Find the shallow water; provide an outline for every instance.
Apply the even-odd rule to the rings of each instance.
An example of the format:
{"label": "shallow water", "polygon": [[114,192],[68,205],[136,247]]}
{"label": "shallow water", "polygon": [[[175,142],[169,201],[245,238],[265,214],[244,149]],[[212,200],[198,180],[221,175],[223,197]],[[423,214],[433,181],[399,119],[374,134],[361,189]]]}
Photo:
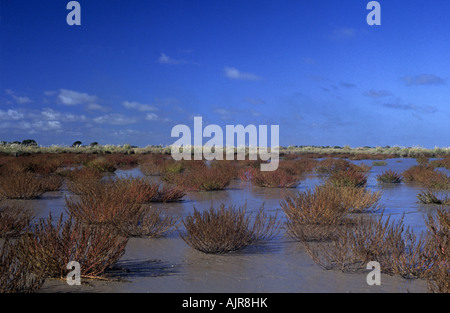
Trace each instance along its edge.
{"label": "shallow water", "polygon": [[[427,292],[426,281],[414,279],[407,280],[397,276],[381,275],[381,286],[369,286],[366,282],[367,273],[355,274],[324,270],[313,262],[300,243],[294,241],[282,231],[271,240],[255,246],[248,247],[241,251],[222,255],[211,255],[202,253],[191,248],[180,238],[177,231],[163,238],[131,238],[127,246],[126,252],[119,265],[126,270],[115,273],[126,281],[115,282],[91,281],[81,286],[68,286],[64,281],[50,280],[45,283],[40,292],[70,292],[74,291],[93,292],[221,292],[225,293],[270,292],[284,292],[288,293],[309,292]],[[204,210],[220,204],[240,206],[245,204],[250,212],[258,210],[263,204],[267,213],[276,214],[282,221],[285,217],[280,207],[280,201],[287,195],[306,190],[322,182],[319,176],[311,174],[304,177],[299,186],[293,189],[276,189],[255,187],[248,183],[235,180],[226,190],[209,192],[190,192],[181,203],[155,204],[170,214],[182,217],[187,216],[193,209]],[[404,222],[418,232],[425,230],[424,218],[427,212],[435,211],[436,206],[418,204],[416,194],[423,190],[420,186],[405,183],[379,186],[376,181],[376,176],[389,168],[400,173],[416,163],[415,159],[389,159],[387,166],[373,166],[369,174],[368,189],[382,191],[383,195],[380,204],[385,207],[385,214],[399,219],[405,213]],[[67,191],[46,193],[42,199],[27,202],[35,206],[37,217],[47,217],[50,211],[54,217],[65,212],[64,198],[69,195]],[[116,176],[141,176],[139,169],[117,171]],[[372,165],[373,160],[368,161],[352,161],[357,164],[364,163]]]}

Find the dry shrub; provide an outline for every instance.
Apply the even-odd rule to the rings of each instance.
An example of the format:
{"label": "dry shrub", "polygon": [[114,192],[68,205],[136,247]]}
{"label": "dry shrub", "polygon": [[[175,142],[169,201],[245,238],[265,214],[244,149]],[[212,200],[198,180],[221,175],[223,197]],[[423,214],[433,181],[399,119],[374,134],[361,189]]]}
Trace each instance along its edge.
{"label": "dry shrub", "polygon": [[41,180],[41,179],[34,174],[29,172],[11,171],[7,173],[0,176],[0,196],[10,199],[32,199],[40,197],[46,191],[46,187]]}
{"label": "dry shrub", "polygon": [[26,230],[34,216],[33,210],[25,206],[5,201],[0,201],[0,237],[16,237],[22,234]]}
{"label": "dry shrub", "polygon": [[325,188],[322,186],[316,186],[314,190],[309,189],[303,192],[299,192],[296,196],[291,197],[287,197],[281,202],[281,206],[288,218],[289,222],[293,222],[301,224],[319,224],[332,225],[340,222],[345,212],[341,204],[341,199],[338,188]]}
{"label": "dry shrub", "polygon": [[328,177],[327,182],[337,187],[365,187],[367,183],[367,175],[359,171],[352,169],[348,169],[346,170],[341,170],[335,171]]}
{"label": "dry shrub", "polygon": [[29,261],[30,265],[34,271],[44,273],[46,277],[57,278],[65,278],[69,271],[66,267],[69,262],[75,261],[80,263],[81,277],[88,278],[103,278],[108,270],[123,256],[128,239],[111,228],[91,225],[88,225],[79,220],[70,217],[65,221],[63,221],[63,214],[55,224],[51,215],[46,219],[39,219],[18,242],[18,251],[19,255]]}
{"label": "dry shrub", "polygon": [[254,217],[246,212],[246,206],[237,209],[233,206],[227,208],[223,203],[217,210],[211,207],[209,211],[199,212],[194,208],[194,213],[181,220],[186,230],[184,233],[180,233],[181,238],[191,247],[202,252],[220,254],[238,250],[262,240],[266,240],[273,236],[278,228],[276,216],[269,216],[265,214],[262,207]]}
{"label": "dry shrub", "polygon": [[429,269],[427,279],[430,292],[450,293],[450,210],[441,208],[435,215],[429,213],[427,216],[427,224],[430,234],[429,239],[430,253],[430,257],[433,261],[432,265]]}
{"label": "dry shrub", "polygon": [[334,187],[325,185],[323,188],[337,188],[341,198],[341,203],[345,211],[351,213],[359,213],[369,211],[374,211],[378,209],[378,204],[382,196],[382,192],[374,192],[364,188],[346,187]]}
{"label": "dry shrub", "polygon": [[257,170],[252,173],[251,182],[256,185],[260,187],[279,188],[295,188],[300,184],[299,180],[299,176],[291,174],[285,169],[280,168],[274,171],[261,171]]}
{"label": "dry shrub", "polygon": [[193,165],[195,161],[191,166],[191,167],[180,173],[174,172],[166,172],[162,178],[166,182],[177,186],[186,191],[202,191],[223,190],[228,186],[233,178],[233,174],[223,169],[215,167],[204,167],[200,165]]}
{"label": "dry shrub", "polygon": [[124,221],[118,227],[119,231],[127,236],[132,237],[146,237],[150,238],[161,237],[166,235],[176,230],[178,222],[178,218],[168,215],[166,215],[160,210],[155,209],[149,206],[146,210],[141,212],[141,214],[131,217],[131,219]]}
{"label": "dry shrub", "polygon": [[292,197],[286,197],[280,204],[287,217],[286,226],[287,233],[294,239],[305,241],[316,241],[329,240],[337,228],[343,225],[352,224],[352,221],[345,216],[349,213],[360,213],[365,211],[378,209],[378,203],[381,197],[381,193],[377,192],[373,192],[362,188],[346,187],[337,187],[327,184],[316,186],[314,190],[307,190]]}
{"label": "dry shrub", "polygon": [[142,203],[135,198],[131,198],[127,184],[117,183],[111,180],[106,182],[99,182],[93,185],[82,193],[77,197],[66,198],[66,204],[68,212],[76,218],[91,224],[106,224],[114,226],[131,219],[136,215],[140,215],[143,210]]}
{"label": "dry shrub", "polygon": [[319,241],[329,239],[330,235],[335,231],[336,225],[340,225],[343,221],[345,211],[341,204],[341,197],[337,188],[325,188],[317,185],[313,191],[309,189],[292,197],[286,197],[280,204],[287,217],[286,224],[285,223],[287,233],[294,239],[306,241]]}
{"label": "dry shrub", "polygon": [[0,253],[0,293],[33,293],[39,291],[45,281],[43,273],[34,273],[32,263],[28,260],[19,255],[18,251],[17,244],[7,240],[3,244]]}
{"label": "dry shrub", "polygon": [[165,171],[165,170],[169,165],[173,165],[176,161],[171,158],[166,158],[165,156],[161,155],[149,155],[144,158],[140,159],[138,163],[140,169],[143,174],[147,176],[157,176],[162,175]]}
{"label": "dry shrub", "polygon": [[105,159],[112,164],[113,167],[120,168],[132,168],[138,165],[138,157],[135,155],[131,154],[127,154],[113,153],[114,154],[109,154],[104,156]]}
{"label": "dry shrub", "polygon": [[345,272],[364,270],[366,265],[372,261],[379,262],[382,272],[388,274],[398,274],[406,278],[421,278],[426,276],[430,263],[427,251],[427,245],[424,235],[417,238],[412,230],[404,226],[403,218],[398,221],[391,221],[389,217],[385,220],[382,213],[379,218],[369,217],[360,217],[354,220],[354,223],[337,228],[330,242],[322,242],[314,245],[304,241],[308,253],[317,264],[326,269],[338,269]]}
{"label": "dry shrub", "polygon": [[392,170],[389,170],[385,171],[381,174],[377,175],[377,177],[376,178],[379,183],[401,183],[403,179],[403,177],[398,173]]}
{"label": "dry shrub", "polygon": [[90,160],[83,164],[85,167],[99,170],[101,172],[114,172],[117,170],[117,166],[111,161],[104,157],[97,157],[97,158]]}
{"label": "dry shrub", "polygon": [[435,167],[442,167],[450,170],[450,157],[447,156],[447,157],[440,159],[431,161],[430,164],[431,165]]}
{"label": "dry shrub", "polygon": [[145,178],[123,177],[125,178],[119,178],[113,183],[123,186],[117,188],[123,188],[123,190],[127,190],[127,196],[135,200],[139,203],[158,202],[171,202],[180,201],[185,195],[184,191],[177,187],[164,184],[163,183],[162,188],[159,183],[153,182]]}
{"label": "dry shrub", "polygon": [[35,154],[37,155],[23,156],[9,159],[8,163],[3,166],[3,170],[10,171],[28,172],[43,175],[49,175],[53,173],[62,165],[62,161],[57,155],[49,154]]}
{"label": "dry shrub", "polygon": [[439,204],[450,205],[450,198],[447,196],[441,197],[436,194],[437,193],[432,190],[428,190],[422,192],[417,195],[417,197],[420,203],[425,204]]}
{"label": "dry shrub", "polygon": [[403,172],[403,176],[406,182],[417,182],[423,184],[426,188],[441,189],[446,189],[450,188],[450,179],[444,172],[436,171],[433,166],[427,165],[417,165],[411,167]]}
{"label": "dry shrub", "polygon": [[75,194],[79,195],[91,190],[97,186],[100,182],[103,176],[102,172],[96,169],[90,168],[81,168],[79,169],[70,170],[64,173],[67,179],[66,184],[69,191]]}
{"label": "dry shrub", "polygon": [[63,184],[64,180],[60,175],[46,175],[48,176],[41,177],[41,182],[45,191],[56,191],[60,190]]}
{"label": "dry shrub", "polygon": [[146,182],[137,178],[121,178],[123,179],[110,180],[103,182],[99,182],[90,189],[79,195],[78,199],[66,198],[66,206],[71,215],[89,224],[96,225],[104,225],[109,226],[119,231],[125,236],[137,236],[142,235],[156,237],[168,232],[167,228],[175,225],[176,219],[171,217],[159,217],[162,213],[158,211],[149,211],[143,203],[149,201],[173,201],[180,196],[179,190],[171,189],[166,189],[159,190],[159,185],[145,184]]}

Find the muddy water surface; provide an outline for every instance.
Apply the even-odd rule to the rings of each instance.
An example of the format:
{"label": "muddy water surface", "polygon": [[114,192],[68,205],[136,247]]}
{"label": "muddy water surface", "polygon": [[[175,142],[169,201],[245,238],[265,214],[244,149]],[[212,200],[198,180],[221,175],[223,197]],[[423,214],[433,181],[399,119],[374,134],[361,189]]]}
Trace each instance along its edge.
{"label": "muddy water surface", "polygon": [[[121,281],[91,281],[81,286],[69,286],[63,281],[51,280],[46,282],[40,292],[70,292],[74,291],[93,292],[168,292],[172,293],[197,292],[245,293],[250,292],[284,292],[288,293],[311,292],[427,292],[426,281],[413,279],[407,280],[397,276],[381,275],[381,286],[369,286],[366,282],[366,273],[353,274],[324,270],[313,262],[300,243],[294,241],[281,230],[272,240],[240,251],[223,255],[211,255],[202,253],[191,248],[180,238],[177,231],[163,238],[131,238],[127,246],[126,252],[118,265],[121,269],[114,272]],[[238,206],[246,204],[249,211],[257,211],[262,205],[269,214],[277,214],[281,221],[285,217],[279,205],[284,196],[311,188],[322,181],[320,177],[313,174],[305,176],[296,189],[280,189],[258,188],[247,183],[236,180],[226,190],[211,192],[198,192],[188,193],[183,202],[168,204],[156,204],[170,214],[185,218],[194,208],[201,210],[208,209],[212,205],[217,206],[221,203]],[[424,189],[419,186],[405,183],[381,186],[376,183],[376,176],[389,168],[400,173],[416,163],[414,159],[390,159],[387,166],[374,166],[370,172],[368,188],[383,192],[381,203],[385,208],[385,213],[399,219],[405,213],[405,223],[418,232],[425,230],[424,216],[428,212],[435,210],[435,206],[417,204],[416,194]],[[64,196],[70,196],[66,191],[46,193],[43,198],[32,202],[38,217],[47,217],[50,210],[55,217],[65,210]],[[136,176],[142,175],[138,169],[116,171],[117,176],[127,175]],[[353,161],[357,164],[364,163],[371,165],[372,161]]]}

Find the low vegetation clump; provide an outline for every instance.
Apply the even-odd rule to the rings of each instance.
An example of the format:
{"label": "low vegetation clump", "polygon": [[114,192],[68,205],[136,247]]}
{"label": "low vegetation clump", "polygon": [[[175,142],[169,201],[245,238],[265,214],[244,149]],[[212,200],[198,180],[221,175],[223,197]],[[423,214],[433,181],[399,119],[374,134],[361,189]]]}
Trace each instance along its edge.
{"label": "low vegetation clump", "polygon": [[392,170],[388,170],[386,171],[385,171],[381,174],[377,175],[376,179],[379,183],[384,184],[391,183],[395,183],[397,184],[402,182],[403,181],[403,177],[398,173]]}
{"label": "low vegetation clump", "polygon": [[40,219],[19,239],[17,248],[19,257],[29,261],[29,265],[34,272],[41,273],[50,278],[65,278],[69,271],[67,268],[68,263],[72,261],[76,261],[80,263],[81,277],[98,279],[105,277],[106,271],[112,267],[123,256],[128,239],[120,234],[112,228],[95,225],[89,225],[70,216],[67,220],[63,221],[63,214],[55,224],[51,215],[46,219]]}
{"label": "low vegetation clump", "polygon": [[385,161],[373,161],[372,164],[374,166],[383,166],[387,165],[387,162]]}
{"label": "low vegetation clump", "polygon": [[193,214],[188,216],[181,221],[185,227],[185,232],[180,233],[181,238],[191,247],[202,252],[218,254],[239,250],[245,247],[270,238],[274,235],[278,228],[276,216],[268,216],[264,212],[262,207],[255,216],[247,213],[245,206],[237,209],[234,207],[226,207],[222,204],[218,209],[211,208],[207,211],[199,212],[194,208]]}

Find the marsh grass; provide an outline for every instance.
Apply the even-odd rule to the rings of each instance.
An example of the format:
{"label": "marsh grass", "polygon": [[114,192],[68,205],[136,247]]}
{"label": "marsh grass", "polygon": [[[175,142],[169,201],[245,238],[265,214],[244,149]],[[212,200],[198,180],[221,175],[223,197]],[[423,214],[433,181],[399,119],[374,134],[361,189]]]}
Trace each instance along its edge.
{"label": "marsh grass", "polygon": [[245,247],[270,238],[277,232],[279,226],[277,220],[277,216],[269,216],[265,213],[263,208],[259,209],[255,216],[247,213],[246,206],[237,209],[233,206],[227,207],[223,204],[217,210],[212,207],[208,211],[199,212],[194,208],[193,213],[183,219],[182,222],[185,228],[185,232],[180,232],[180,237],[191,247],[202,252],[207,253],[219,254],[239,250]]}

